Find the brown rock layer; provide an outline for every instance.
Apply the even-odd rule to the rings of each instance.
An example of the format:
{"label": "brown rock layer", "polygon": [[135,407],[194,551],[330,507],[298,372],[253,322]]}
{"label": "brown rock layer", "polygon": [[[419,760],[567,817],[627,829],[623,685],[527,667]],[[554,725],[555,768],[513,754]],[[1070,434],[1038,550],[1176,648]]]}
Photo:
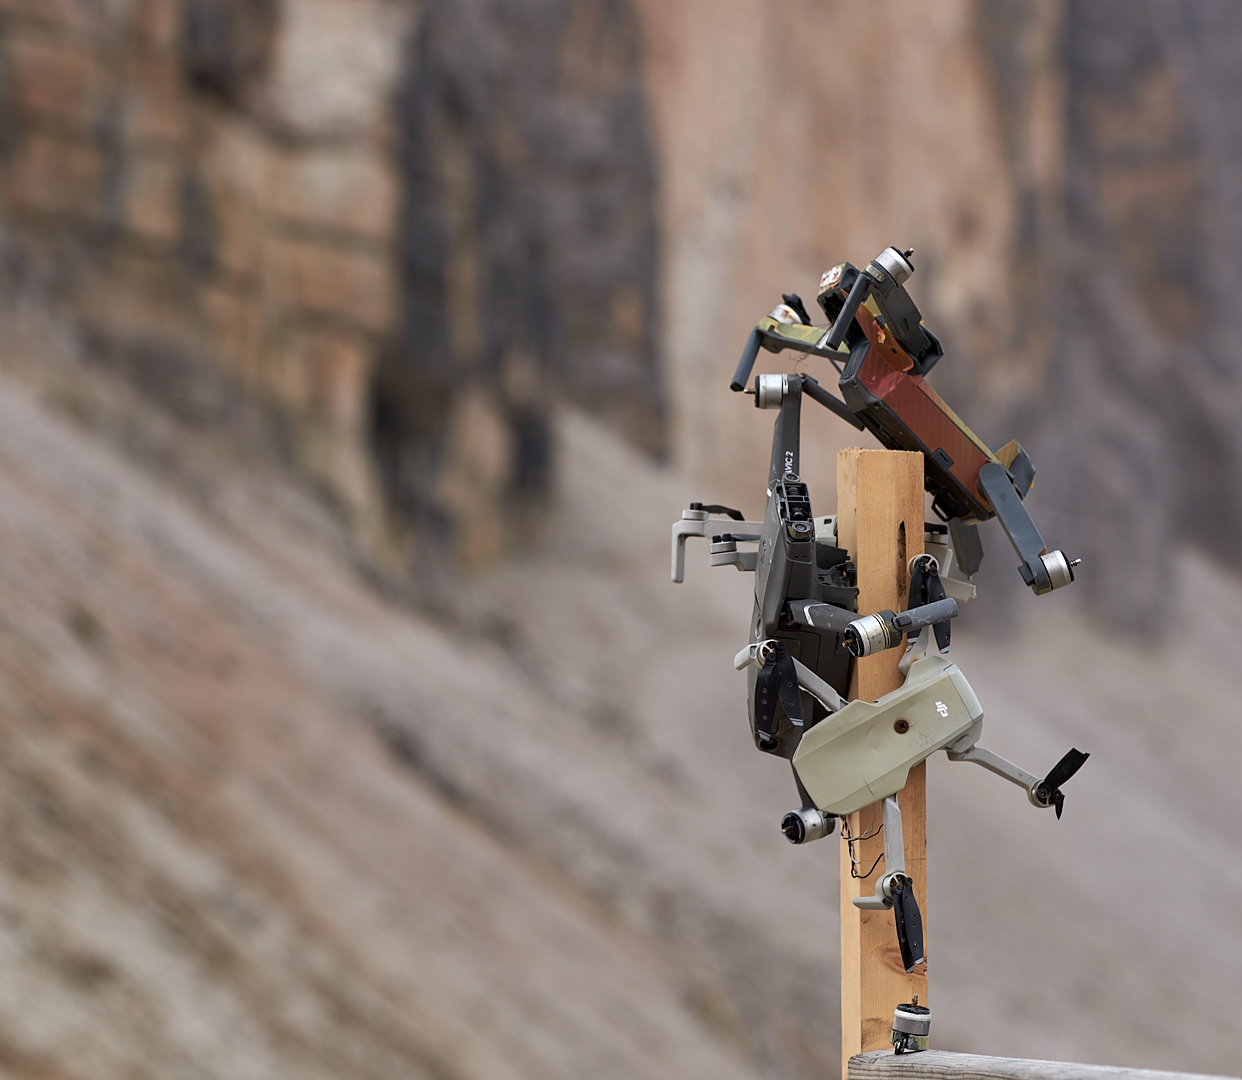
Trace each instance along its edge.
{"label": "brown rock layer", "polygon": [[[79,2],[32,4],[9,0],[0,7],[0,59],[6,71],[0,113],[4,136],[0,189],[5,224],[39,279],[96,345],[95,354],[144,379],[154,395],[173,394],[181,414],[192,396],[175,388],[186,378],[216,385],[215,396],[254,401],[284,418],[295,458],[356,516],[373,512],[375,499],[367,445],[369,389],[374,358],[391,336],[396,300],[393,254],[398,188],[388,149],[386,98],[394,83],[397,45],[411,10],[379,1],[343,5],[269,0],[152,0],[116,6]],[[330,32],[345,16],[350,8],[348,35]],[[214,412],[197,420],[218,423]]]}

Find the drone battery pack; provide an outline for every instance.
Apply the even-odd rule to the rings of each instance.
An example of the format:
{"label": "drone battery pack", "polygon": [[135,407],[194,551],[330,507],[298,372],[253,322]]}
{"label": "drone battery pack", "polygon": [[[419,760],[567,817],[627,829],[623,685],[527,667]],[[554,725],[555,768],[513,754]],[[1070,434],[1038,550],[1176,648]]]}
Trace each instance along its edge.
{"label": "drone battery pack", "polygon": [[995,510],[979,490],[979,470],[990,461],[1006,466],[959,418],[915,370],[915,362],[865,305],[859,307],[855,318],[865,337],[855,341],[838,385],[848,407],[886,448],[922,452],[925,460],[925,487],[934,497],[933,507],[944,521],[957,517],[989,519]]}

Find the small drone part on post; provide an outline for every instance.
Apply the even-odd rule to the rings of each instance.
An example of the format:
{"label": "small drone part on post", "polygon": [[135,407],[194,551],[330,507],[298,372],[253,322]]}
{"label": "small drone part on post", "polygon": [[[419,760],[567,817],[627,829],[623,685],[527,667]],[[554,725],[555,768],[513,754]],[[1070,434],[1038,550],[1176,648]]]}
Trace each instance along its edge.
{"label": "small drone part on post", "polygon": [[777,374],[760,374],[755,377],[754,394],[756,407],[762,409],[775,409],[780,407],[789,393],[790,374]]}
{"label": "small drone part on post", "polygon": [[1038,556],[1047,573],[1049,581],[1048,592],[1069,584],[1074,581],[1074,575],[1073,568],[1080,563],[1079,559],[1069,560],[1060,549]]}
{"label": "small drone part on post", "polygon": [[850,655],[856,658],[872,655],[895,647],[904,641],[904,631],[899,630],[894,626],[895,613],[886,609],[851,621],[843,633],[843,644]]}
{"label": "small drone part on post", "polygon": [[913,249],[907,249],[906,253],[900,252],[894,247],[890,246],[885,249],[873,260],[874,264],[884,270],[893,280],[899,286],[904,284],[913,273],[913,267],[909,260],[913,253]]}
{"label": "small drone part on post", "polygon": [[958,613],[957,602],[950,597],[899,613],[886,609],[852,621],[843,633],[843,643],[847,651],[856,658],[875,654],[902,644],[908,632],[956,617]]}
{"label": "small drone part on post", "polygon": [[825,814],[814,807],[804,806],[785,815],[781,823],[781,829],[787,840],[792,844],[799,844],[823,838],[833,833],[836,823],[836,816],[829,814]]}
{"label": "small drone part on post", "polygon": [[912,1002],[898,1005],[895,1010],[892,1027],[891,1040],[895,1054],[910,1053],[928,1050],[931,1021],[930,1009],[917,1004],[918,996],[914,994]]}

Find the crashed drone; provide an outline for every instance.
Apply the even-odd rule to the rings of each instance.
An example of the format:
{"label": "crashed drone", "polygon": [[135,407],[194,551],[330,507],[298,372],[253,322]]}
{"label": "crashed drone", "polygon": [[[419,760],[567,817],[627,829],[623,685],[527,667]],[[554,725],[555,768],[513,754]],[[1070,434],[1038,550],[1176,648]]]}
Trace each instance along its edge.
{"label": "crashed drone", "polygon": [[[753,395],[756,407],[776,410],[764,521],[754,523],[727,506],[692,503],[672,529],[672,579],[684,580],[685,541],[690,536],[710,537],[710,563],[756,574],[749,644],[735,657],[735,667],[747,670],[751,734],[758,750],[791,760],[801,804],[780,823],[786,838],[796,845],[832,834],[837,818],[881,801],[886,865],[872,896],[854,898],[860,908],[892,908],[906,972],[924,960],[921,916],[905,869],[898,795],[913,767],[940,749],[953,761],[973,761],[1024,789],[1033,806],[1063,812],[1063,786],[1089,756],[1073,748],[1041,779],[980,746],[984,711],[962,671],[947,658],[951,620],[975,593],[971,580],[983,556],[978,524],[996,517],[1018,555],[1020,576],[1037,596],[1073,583],[1075,562],[1047,547],[1023,504],[1036,470],[1017,440],[995,450],[986,446],[926,383],[925,377],[944,354],[903,285],[913,273],[912,251],[888,247],[861,271],[847,261],[824,273],[817,300],[830,325],[814,326],[800,297],[790,294],[752,329],[730,387]],[[855,569],[848,551],[838,547],[835,516],[814,517],[799,463],[800,415],[804,395],[861,430],[869,430],[886,448],[921,452],[933,513],[941,520],[925,525],[925,553],[911,560],[908,610],[858,613]],[[873,701],[845,701],[852,659],[904,646],[901,687]],[[839,371],[839,398],[807,374],[759,374],[747,388],[760,347],[775,353],[787,349],[828,360]],[[963,578],[951,576],[955,559]]]}

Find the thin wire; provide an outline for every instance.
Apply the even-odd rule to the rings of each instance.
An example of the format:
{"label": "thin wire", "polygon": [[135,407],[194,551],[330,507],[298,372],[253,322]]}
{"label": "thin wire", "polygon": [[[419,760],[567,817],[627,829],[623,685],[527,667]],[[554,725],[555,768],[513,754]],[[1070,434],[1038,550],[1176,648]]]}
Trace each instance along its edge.
{"label": "thin wire", "polygon": [[884,857],[883,852],[881,852],[873,863],[871,868],[864,874],[860,875],[854,872],[853,867],[852,868],[852,877],[861,880],[869,878],[874,871],[880,860]]}
{"label": "thin wire", "polygon": [[[847,842],[847,848],[851,862],[851,877],[860,880],[864,880],[869,877],[883,857],[883,852],[878,856],[870,869],[864,874],[860,875],[858,871],[859,861],[854,854],[854,844],[874,837],[880,834],[884,827],[882,822],[870,832],[857,837],[851,837],[849,830],[849,822],[848,815],[842,817],[842,838]],[[873,803],[873,822],[876,815],[875,807]]]}
{"label": "thin wire", "polygon": [[[843,364],[837,360],[835,356],[829,356],[825,357],[833,366],[839,374],[843,372]],[[825,329],[829,329],[831,325],[823,327]],[[809,354],[803,354],[804,356]]]}
{"label": "thin wire", "polygon": [[[795,368],[807,361],[810,355],[809,351],[802,351],[795,354],[798,358],[794,362]],[[842,363],[832,356],[826,357],[839,374],[844,372]],[[816,324],[815,329],[828,329],[830,326],[821,327]]]}

